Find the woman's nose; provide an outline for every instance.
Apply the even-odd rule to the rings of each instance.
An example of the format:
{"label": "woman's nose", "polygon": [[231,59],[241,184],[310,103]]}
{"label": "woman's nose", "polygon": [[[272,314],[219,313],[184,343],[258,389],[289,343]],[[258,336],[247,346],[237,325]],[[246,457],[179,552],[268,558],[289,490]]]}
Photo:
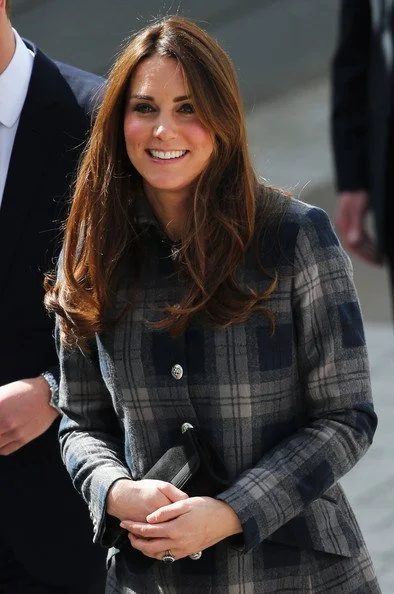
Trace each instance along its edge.
{"label": "woman's nose", "polygon": [[168,121],[164,122],[163,121],[161,122],[155,126],[153,133],[154,137],[161,139],[169,139],[174,138],[176,137],[176,133],[175,126],[169,122]]}

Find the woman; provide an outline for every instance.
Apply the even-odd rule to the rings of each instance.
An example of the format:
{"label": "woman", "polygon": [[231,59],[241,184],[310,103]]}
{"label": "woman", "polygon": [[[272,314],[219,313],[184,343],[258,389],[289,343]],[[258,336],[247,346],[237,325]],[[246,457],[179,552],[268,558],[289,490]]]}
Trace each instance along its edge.
{"label": "woman", "polygon": [[[95,541],[110,547],[108,593],[347,592],[380,592],[371,562],[352,512],[337,482],[369,447],[376,427],[361,318],[348,260],[322,211],[273,191],[257,181],[248,155],[241,101],[233,68],[226,54],[210,36],[188,20],[172,16],[139,32],[124,49],[109,77],[106,93],[78,175],[57,282],[47,296],[48,309],[57,312],[60,332],[61,379],[59,405],[65,414],[60,433],[63,458],[75,485],[90,506]],[[167,482],[142,478],[174,442],[183,423],[197,424],[208,434],[218,454],[224,458],[232,483],[215,497],[191,497]]]}

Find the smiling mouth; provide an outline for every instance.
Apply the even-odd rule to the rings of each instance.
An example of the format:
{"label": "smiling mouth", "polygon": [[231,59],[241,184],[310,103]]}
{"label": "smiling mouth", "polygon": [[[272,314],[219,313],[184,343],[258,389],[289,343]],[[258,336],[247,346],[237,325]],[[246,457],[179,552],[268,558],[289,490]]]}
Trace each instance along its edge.
{"label": "smiling mouth", "polygon": [[151,156],[156,159],[166,160],[177,159],[178,159],[184,156],[188,151],[186,150],[163,151],[162,151],[149,149],[148,151]]}

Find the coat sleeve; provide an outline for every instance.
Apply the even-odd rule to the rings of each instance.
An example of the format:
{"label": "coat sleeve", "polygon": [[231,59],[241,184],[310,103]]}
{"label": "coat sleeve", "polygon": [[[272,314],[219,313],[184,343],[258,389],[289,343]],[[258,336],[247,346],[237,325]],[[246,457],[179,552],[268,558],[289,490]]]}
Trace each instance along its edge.
{"label": "coat sleeve", "polygon": [[367,166],[367,157],[368,139],[367,135],[368,113],[368,87],[371,33],[371,17],[369,0],[342,0],[340,8],[338,41],[332,64],[331,74],[332,82],[331,129],[337,191],[368,189]]}
{"label": "coat sleeve", "polygon": [[351,469],[371,444],[376,425],[376,417],[372,405],[368,362],[361,315],[352,277],[350,260],[340,246],[326,214],[319,209],[311,208],[299,228],[295,249],[292,294],[293,326],[298,369],[301,386],[304,425],[265,454],[256,466],[242,474],[230,488],[217,497],[231,505],[239,517],[243,528],[244,551],[250,550],[304,510]]}
{"label": "coat sleeve", "polygon": [[62,458],[77,490],[88,504],[94,530],[94,541],[106,546],[113,546],[123,531],[119,527],[119,521],[106,513],[106,502],[108,491],[114,482],[123,478],[131,479],[124,458],[123,434],[114,410],[111,397],[100,372],[96,350],[87,355],[76,349],[69,351],[60,346],[58,350],[60,362],[60,385],[57,405],[63,413],[59,431]]}

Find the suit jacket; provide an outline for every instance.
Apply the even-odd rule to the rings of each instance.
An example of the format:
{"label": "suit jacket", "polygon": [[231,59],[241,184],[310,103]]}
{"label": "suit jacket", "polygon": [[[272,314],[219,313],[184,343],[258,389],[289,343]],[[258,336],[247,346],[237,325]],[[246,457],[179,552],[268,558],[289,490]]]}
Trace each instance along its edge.
{"label": "suit jacket", "polygon": [[[236,551],[237,542],[223,542],[204,552],[200,562],[182,560],[174,564],[169,583],[175,584],[174,592],[188,592],[198,572],[200,591],[243,591],[244,584],[253,583],[256,592],[276,591],[281,569],[267,558],[262,550],[267,542],[357,559],[366,549],[351,509],[337,482],[357,461],[370,445],[377,423],[371,400],[369,370],[360,310],[351,277],[351,265],[337,240],[324,211],[290,199],[281,227],[278,249],[274,249],[277,225],[265,233],[261,247],[262,272],[257,270],[249,256],[239,270],[239,280],[261,292],[266,289],[276,268],[279,273],[278,287],[264,304],[275,313],[275,333],[264,315],[255,313],[247,322],[218,331],[196,318],[181,337],[174,339],[166,332],[153,331],[147,322],[158,319],[157,307],[178,303],[184,290],[170,246],[154,222],[145,228],[146,244],[141,254],[141,277],[137,285],[129,276],[130,263],[126,262],[112,314],[115,320],[130,298],[130,286],[134,292],[133,307],[110,330],[98,336],[88,356],[77,350],[60,350],[61,372],[59,403],[65,413],[60,430],[63,458],[76,486],[89,504],[95,527],[95,540],[111,547],[119,536],[119,525],[104,513],[108,489],[118,478],[140,479],[174,442],[184,421],[202,426],[227,464],[233,485],[218,496],[233,507],[243,524],[243,552]],[[285,591],[316,591],[300,587],[299,576],[308,576],[313,567],[296,567]],[[158,591],[157,583],[165,589],[166,575],[157,563],[148,571],[152,591]],[[336,576],[333,570],[324,575],[334,592],[346,591],[346,575]],[[147,577],[142,575],[138,588],[125,573],[124,584],[138,592]],[[121,565],[128,552],[112,550]],[[294,553],[292,564],[303,564],[301,553]],[[365,584],[372,565],[366,561]],[[283,204],[288,198],[276,197]]]}
{"label": "suit jacket", "polygon": [[[101,81],[99,77],[62,64],[57,65],[36,48],[32,74],[13,148],[0,213],[0,385],[16,380],[36,376],[49,368],[59,366],[53,338],[53,322],[46,313],[43,304],[43,273],[53,268],[60,244],[60,223],[65,217],[70,186],[80,152],[90,126],[90,113]],[[75,491],[61,461],[57,437],[58,421],[48,431],[12,455],[0,458],[0,538],[11,546],[20,562],[37,578],[45,582],[62,585],[88,581],[93,575],[103,571],[103,552],[92,544],[91,524],[86,506]]]}
{"label": "suit jacket", "polygon": [[[393,55],[394,11],[389,0],[343,0],[341,4],[338,41],[332,65],[332,137],[337,185],[338,191],[365,189],[370,192],[371,204],[374,211],[379,251],[385,252],[386,226],[392,200],[388,196],[388,185],[394,182],[391,160],[393,153]],[[387,255],[394,261],[394,254]]]}

